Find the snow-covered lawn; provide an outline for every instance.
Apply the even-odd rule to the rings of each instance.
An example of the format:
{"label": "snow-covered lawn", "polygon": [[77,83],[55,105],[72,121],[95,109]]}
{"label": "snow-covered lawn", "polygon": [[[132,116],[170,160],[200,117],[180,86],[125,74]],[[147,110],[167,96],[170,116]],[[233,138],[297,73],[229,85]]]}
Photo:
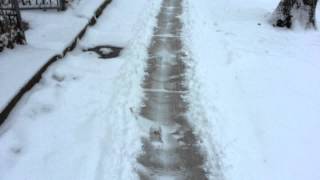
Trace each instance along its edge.
{"label": "snow-covered lawn", "polygon": [[[155,23],[155,17],[158,13],[161,1],[138,0],[131,2],[124,0],[113,1],[100,18],[97,25],[88,31],[88,36],[81,43],[80,47],[70,54],[64,59],[50,67],[39,84],[25,96],[0,130],[0,180],[47,180],[51,179],[56,180],[115,179],[135,179],[137,175],[132,166],[141,147],[140,139],[141,135],[139,125],[135,119],[134,113],[140,105],[142,98],[140,83],[144,75],[144,66],[147,55],[147,49]],[[105,60],[99,59],[96,54],[80,51],[84,47],[90,47],[107,44],[123,46],[125,49],[119,58]]]}
{"label": "snow-covered lawn", "polygon": [[66,12],[57,12],[56,10],[40,11],[22,11],[22,19],[29,23],[30,29],[26,31],[27,45],[18,46],[13,50],[6,49],[5,51],[0,54],[0,112],[20,89],[40,68],[44,64],[53,56],[62,52],[69,44],[77,34],[87,23],[89,19],[93,16],[94,12],[103,1],[104,0],[75,0],[72,5]]}
{"label": "snow-covered lawn", "polygon": [[[185,37],[193,59],[190,71],[194,73],[190,78],[191,95],[190,99],[193,104],[193,117],[199,119],[194,121],[196,126],[202,135],[207,148],[213,143],[220,153],[223,164],[223,171],[227,180],[320,180],[320,140],[320,33],[298,29],[293,31],[289,30],[274,29],[267,23],[268,17],[280,1],[276,0],[239,0],[235,1],[223,0],[200,0],[196,1],[186,0],[186,28]],[[206,118],[201,117],[206,113]]]}

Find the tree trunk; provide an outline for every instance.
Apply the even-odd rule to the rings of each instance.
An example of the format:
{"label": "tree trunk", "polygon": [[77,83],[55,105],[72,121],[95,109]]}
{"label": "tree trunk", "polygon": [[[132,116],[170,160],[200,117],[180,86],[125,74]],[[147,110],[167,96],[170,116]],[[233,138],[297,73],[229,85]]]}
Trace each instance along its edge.
{"label": "tree trunk", "polygon": [[278,27],[282,27],[291,28],[293,23],[296,20],[303,24],[306,28],[316,28],[316,22],[315,17],[317,1],[319,0],[281,0],[281,1],[276,9],[273,14],[272,21],[273,25]]}

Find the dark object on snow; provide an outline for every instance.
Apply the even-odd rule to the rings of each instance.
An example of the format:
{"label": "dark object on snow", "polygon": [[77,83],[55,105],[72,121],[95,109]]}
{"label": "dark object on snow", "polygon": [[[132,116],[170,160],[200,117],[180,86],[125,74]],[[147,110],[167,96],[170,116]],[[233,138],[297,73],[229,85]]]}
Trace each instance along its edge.
{"label": "dark object on snow", "polygon": [[18,8],[18,4],[17,0],[4,0],[0,0],[0,52],[5,48],[14,48],[15,44],[25,44],[25,37],[20,12]]}
{"label": "dark object on snow", "polygon": [[300,21],[305,27],[306,28],[312,28],[316,29],[316,21],[315,19],[317,0],[281,0],[281,1],[278,6],[274,12],[271,21],[272,19],[273,26],[289,28],[291,28],[294,20]]}
{"label": "dark object on snow", "polygon": [[97,53],[100,57],[100,58],[105,59],[118,57],[120,54],[123,48],[119,47],[112,46],[106,45],[101,45],[103,46],[99,46],[92,48],[82,50],[85,52],[90,51]]}

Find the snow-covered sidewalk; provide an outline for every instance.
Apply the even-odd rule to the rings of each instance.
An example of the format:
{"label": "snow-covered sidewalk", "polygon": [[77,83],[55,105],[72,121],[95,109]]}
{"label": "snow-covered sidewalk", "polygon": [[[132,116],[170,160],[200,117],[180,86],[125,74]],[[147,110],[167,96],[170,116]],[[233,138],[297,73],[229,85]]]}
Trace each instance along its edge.
{"label": "snow-covered sidewalk", "polygon": [[68,46],[83,27],[87,24],[89,19],[93,16],[95,11],[104,0],[75,0],[70,8],[69,6],[66,12],[57,12],[56,10],[40,11],[22,11],[22,16],[23,20],[29,23],[30,29],[26,31],[27,45],[19,46],[12,50],[7,49],[0,54],[0,113],[8,103],[33,75],[52,57],[57,54],[59,54]]}

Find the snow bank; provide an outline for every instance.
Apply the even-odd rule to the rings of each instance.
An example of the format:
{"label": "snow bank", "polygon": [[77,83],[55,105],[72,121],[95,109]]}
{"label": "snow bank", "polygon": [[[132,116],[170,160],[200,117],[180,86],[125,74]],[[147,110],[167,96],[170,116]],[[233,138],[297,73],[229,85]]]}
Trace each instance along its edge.
{"label": "snow bank", "polygon": [[[222,161],[222,172],[227,180],[271,180],[305,180],[320,180],[320,154],[320,144],[318,138],[320,134],[320,78],[319,73],[320,65],[318,53],[320,49],[320,32],[291,31],[272,28],[267,22],[269,16],[279,2],[275,0],[252,1],[244,0],[232,1],[186,0],[185,25],[185,40],[190,48],[192,60],[190,70],[194,75],[189,77],[191,107],[193,111],[190,115],[197,118],[194,123],[207,148],[209,158]],[[210,152],[210,148],[216,148],[215,153]]]}

